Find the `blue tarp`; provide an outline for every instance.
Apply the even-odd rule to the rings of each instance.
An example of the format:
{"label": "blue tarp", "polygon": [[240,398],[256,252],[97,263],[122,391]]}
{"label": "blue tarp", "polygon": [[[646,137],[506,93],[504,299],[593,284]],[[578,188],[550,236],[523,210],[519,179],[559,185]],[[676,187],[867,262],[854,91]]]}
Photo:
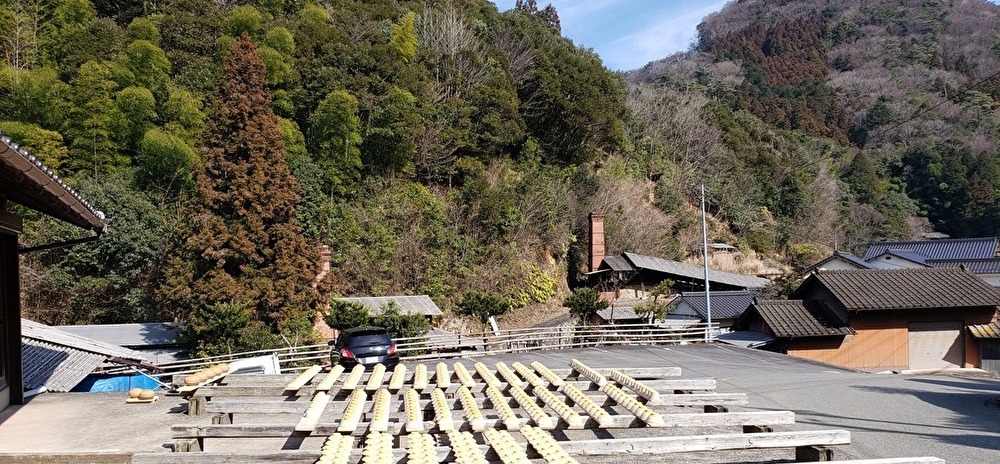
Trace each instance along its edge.
{"label": "blue tarp", "polygon": [[155,381],[147,377],[140,375],[98,375],[94,374],[87,377],[76,386],[72,391],[75,392],[126,392],[132,388],[139,388],[156,390],[160,387]]}

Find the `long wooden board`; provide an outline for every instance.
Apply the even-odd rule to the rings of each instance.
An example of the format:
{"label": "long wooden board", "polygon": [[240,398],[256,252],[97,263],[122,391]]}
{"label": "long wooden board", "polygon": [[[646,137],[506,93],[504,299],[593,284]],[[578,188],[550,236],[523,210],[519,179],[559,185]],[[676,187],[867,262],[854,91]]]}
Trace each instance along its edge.
{"label": "long wooden board", "polygon": [[[710,427],[756,425],[761,426],[794,424],[794,413],[787,411],[755,411],[751,412],[672,414],[664,414],[663,418],[669,427]],[[228,438],[251,437],[287,437],[295,431],[295,424],[254,424],[248,425],[210,424],[173,425],[173,438]],[[643,427],[643,423],[631,415],[612,415],[612,422],[604,428],[632,428]],[[338,423],[318,423],[312,430],[312,435],[328,435],[337,431]],[[401,417],[389,421],[388,430],[399,434],[405,419]],[[503,428],[502,421],[498,419],[485,419],[486,428]],[[460,430],[471,430],[471,425],[461,421],[457,421]],[[435,429],[434,421],[425,421],[425,430]],[[596,428],[599,424],[588,419],[587,426]],[[367,428],[359,426],[358,433],[363,433]]]}

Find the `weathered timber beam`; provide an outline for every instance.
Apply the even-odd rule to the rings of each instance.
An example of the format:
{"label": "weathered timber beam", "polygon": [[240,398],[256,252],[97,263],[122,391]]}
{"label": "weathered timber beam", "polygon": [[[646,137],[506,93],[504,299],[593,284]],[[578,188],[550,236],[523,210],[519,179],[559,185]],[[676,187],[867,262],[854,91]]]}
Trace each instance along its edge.
{"label": "weathered timber beam", "polygon": [[[316,386],[306,385],[299,389],[297,395],[285,395],[285,384],[263,385],[235,384],[220,385],[201,387],[194,395],[211,397],[222,396],[294,396],[311,398]],[[644,382],[649,386],[665,394],[677,391],[695,391],[714,390],[717,384],[714,379],[669,379]],[[599,388],[590,381],[570,381],[566,382],[584,391],[595,391]],[[483,383],[478,383],[469,389],[474,393],[483,392],[487,386]],[[430,386],[420,393],[428,395],[435,388],[432,381]],[[333,396],[341,390],[338,383],[330,391]],[[444,391],[451,394],[457,390],[458,385],[454,385]],[[404,391],[410,386],[403,386]]]}
{"label": "weathered timber beam", "polygon": [[651,454],[727,450],[779,448],[791,448],[805,446],[822,446],[845,445],[850,443],[850,432],[843,430],[779,432],[753,434],[734,434],[691,436],[648,437],[604,440],[580,440],[561,442],[562,446],[571,454],[586,455],[609,455],[622,453],[637,454]]}
{"label": "weathered timber beam", "polygon": [[[701,413],[687,414],[664,414],[665,427],[710,427],[756,425],[786,425],[794,423],[794,413],[787,411],[762,411],[760,412],[743,412],[708,414]],[[176,425],[172,426],[173,438],[221,438],[286,437],[295,433],[295,424],[254,424],[238,425],[220,424]],[[602,428],[608,429],[633,428],[646,427],[643,422],[630,415],[612,415],[612,422]],[[324,436],[337,432],[338,424],[332,423],[322,423],[316,425],[312,433],[305,435]],[[389,421],[389,431],[399,435],[405,420]],[[486,419],[486,428],[502,428],[502,419]],[[471,426],[465,421],[456,421],[460,430],[471,430]],[[584,428],[598,428],[599,424],[589,417]],[[360,423],[356,435],[362,435],[367,429],[367,423]],[[425,429],[431,430],[436,429],[434,421],[425,421]],[[567,428],[565,422],[561,422],[557,428]]]}

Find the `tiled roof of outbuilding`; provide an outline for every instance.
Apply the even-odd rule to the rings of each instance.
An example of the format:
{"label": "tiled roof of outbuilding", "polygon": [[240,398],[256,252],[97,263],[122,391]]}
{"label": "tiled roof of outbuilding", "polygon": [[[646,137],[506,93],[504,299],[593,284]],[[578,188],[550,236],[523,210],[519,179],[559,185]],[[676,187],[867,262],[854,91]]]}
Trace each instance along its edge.
{"label": "tiled roof of outbuilding", "polygon": [[974,274],[1000,274],[1000,258],[984,258],[980,259],[956,260],[928,260],[927,264],[932,267],[938,268],[949,267],[955,267],[953,268],[963,267],[968,271]]}
{"label": "tiled roof of outbuilding", "polygon": [[[751,291],[710,291],[710,300],[713,319],[719,319],[736,318],[743,314],[752,303],[756,293]],[[670,305],[680,308],[682,304],[688,306],[701,317],[707,319],[707,312],[705,298],[705,292],[683,292],[679,298]]]}
{"label": "tiled roof of outbuilding", "polygon": [[754,307],[777,337],[812,337],[846,335],[855,333],[853,329],[832,310],[818,302],[805,302],[801,300],[760,300],[755,303]]}
{"label": "tiled roof of outbuilding", "polygon": [[913,269],[847,270],[821,271],[809,277],[792,296],[800,298],[804,288],[808,288],[811,281],[823,286],[849,310],[882,310],[905,309],[1000,306],[1000,292],[974,275],[959,268],[911,268]]}
{"label": "tiled roof of outbuilding", "polygon": [[973,337],[979,339],[1000,339],[1000,323],[996,322],[987,324],[969,325],[968,328]]}
{"label": "tiled roof of outbuilding", "polygon": [[909,250],[920,254],[929,259],[967,259],[988,258],[996,256],[997,246],[997,237],[984,237],[982,238],[972,238],[893,242],[883,242],[870,244],[863,258],[865,262],[890,250]]}
{"label": "tiled roof of outbuilding", "polygon": [[[700,280],[704,278],[704,266],[697,265],[668,260],[661,258],[631,253],[622,254],[635,268],[644,269]],[[771,284],[770,280],[753,276],[717,270],[708,269],[708,277],[709,281],[737,287],[750,288],[763,288]]]}
{"label": "tiled roof of outbuilding", "polygon": [[26,389],[33,389],[44,386],[50,391],[64,392],[70,390],[107,360],[118,358],[136,362],[147,361],[141,353],[115,345],[64,332],[56,328],[22,318],[22,348],[24,383]]}

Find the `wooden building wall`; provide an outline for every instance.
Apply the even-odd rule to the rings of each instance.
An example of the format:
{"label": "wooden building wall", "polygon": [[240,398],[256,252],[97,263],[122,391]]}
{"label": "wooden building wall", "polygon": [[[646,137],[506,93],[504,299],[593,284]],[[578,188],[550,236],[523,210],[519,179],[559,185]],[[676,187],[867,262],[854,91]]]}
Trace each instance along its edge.
{"label": "wooden building wall", "polygon": [[[960,310],[946,309],[864,312],[851,314],[850,323],[857,333],[840,338],[808,338],[791,340],[786,348],[789,355],[851,368],[871,370],[900,370],[909,368],[908,325],[913,322],[935,322],[958,321],[964,325],[987,323],[993,319],[995,311],[989,308]],[[963,329],[960,334],[964,348],[963,367],[980,367],[979,345]]]}

